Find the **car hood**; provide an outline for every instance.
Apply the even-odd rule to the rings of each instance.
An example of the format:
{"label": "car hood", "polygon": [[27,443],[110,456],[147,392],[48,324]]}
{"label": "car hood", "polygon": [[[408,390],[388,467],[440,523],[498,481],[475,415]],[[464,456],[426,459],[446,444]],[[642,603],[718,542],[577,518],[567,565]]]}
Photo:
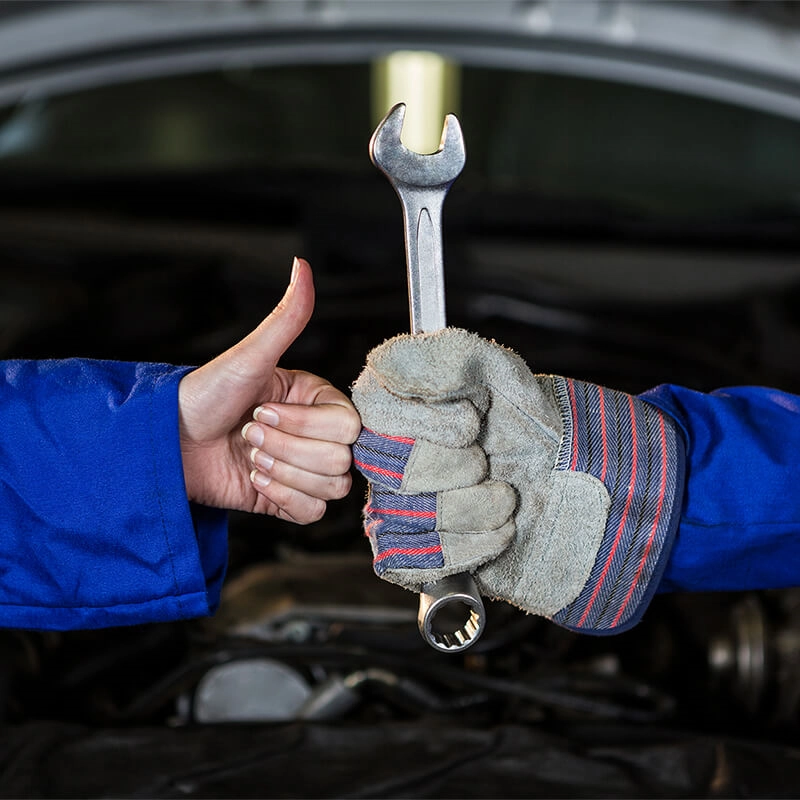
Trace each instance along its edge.
{"label": "car hood", "polygon": [[602,78],[703,96],[800,119],[800,14],[781,3],[718,3],[501,0],[488,3],[454,0],[407,2],[351,0],[322,0],[313,3],[267,2],[9,3],[0,14],[0,102],[11,102],[157,75],[182,74],[224,65],[260,65],[353,60],[403,48],[432,48],[461,62]]}

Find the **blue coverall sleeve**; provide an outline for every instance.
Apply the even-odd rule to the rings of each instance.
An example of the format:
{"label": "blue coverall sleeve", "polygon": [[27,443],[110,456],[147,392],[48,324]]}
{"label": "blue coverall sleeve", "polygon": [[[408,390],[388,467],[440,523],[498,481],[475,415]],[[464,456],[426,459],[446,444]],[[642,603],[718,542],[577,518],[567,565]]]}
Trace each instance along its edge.
{"label": "blue coverall sleeve", "polygon": [[0,361],[0,626],[36,629],[92,628],[173,620],[211,614],[217,605],[227,559],[227,517],[224,511],[192,505],[187,501],[179,444],[177,394],[179,380],[189,369],[157,364],[72,359],[53,361]]}
{"label": "blue coverall sleeve", "polygon": [[707,394],[672,385],[662,385],[641,396],[677,420],[686,440],[686,480],[680,526],[658,591],[730,591],[800,586],[800,397],[763,387],[739,387],[723,389]]}

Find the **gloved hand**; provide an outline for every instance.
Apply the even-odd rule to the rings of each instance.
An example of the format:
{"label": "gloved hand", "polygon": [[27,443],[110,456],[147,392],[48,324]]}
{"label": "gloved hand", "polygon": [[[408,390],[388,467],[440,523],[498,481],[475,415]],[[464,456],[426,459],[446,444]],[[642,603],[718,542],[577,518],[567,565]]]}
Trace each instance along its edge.
{"label": "gloved hand", "polygon": [[639,621],[655,590],[668,557],[680,513],[683,484],[684,443],[675,422],[656,407],[625,393],[557,376],[534,376],[519,355],[467,331],[450,328],[435,333],[397,336],[372,350],[351,394],[365,426],[353,449],[355,464],[370,482],[364,525],[372,545],[377,575],[414,591],[445,576],[466,571],[473,574],[482,594],[546,617],[569,629],[599,634],[623,631]]}

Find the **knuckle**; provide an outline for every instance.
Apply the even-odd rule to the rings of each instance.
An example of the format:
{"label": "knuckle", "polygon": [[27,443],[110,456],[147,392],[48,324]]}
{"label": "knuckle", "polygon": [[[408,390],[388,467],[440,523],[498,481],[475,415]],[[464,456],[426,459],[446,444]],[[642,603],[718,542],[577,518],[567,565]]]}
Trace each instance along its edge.
{"label": "knuckle", "polygon": [[323,517],[327,507],[326,501],[316,498],[312,498],[311,500],[304,503],[302,509],[295,518],[299,524],[305,525],[310,524],[319,520]]}
{"label": "knuckle", "polygon": [[352,477],[348,472],[332,479],[329,489],[328,499],[334,500],[343,498],[348,494],[352,485]]}
{"label": "knuckle", "polygon": [[353,412],[349,414],[343,426],[342,435],[343,433],[343,441],[349,445],[354,443],[357,439],[361,432],[362,426],[360,417],[354,409]]}
{"label": "knuckle", "polygon": [[347,472],[350,468],[352,461],[352,454],[349,446],[344,445],[340,445],[333,448],[330,454],[329,461],[329,470],[331,475],[337,476]]}

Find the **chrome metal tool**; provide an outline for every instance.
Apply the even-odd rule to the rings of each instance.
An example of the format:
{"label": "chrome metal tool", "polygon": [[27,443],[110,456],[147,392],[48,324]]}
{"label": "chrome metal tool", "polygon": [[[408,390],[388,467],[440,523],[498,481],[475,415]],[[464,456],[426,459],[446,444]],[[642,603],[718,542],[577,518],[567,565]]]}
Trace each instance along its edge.
{"label": "chrome metal tool", "polygon": [[[447,192],[465,165],[466,153],[462,132],[457,118],[449,113],[445,118],[440,147],[435,153],[424,155],[411,151],[402,144],[401,137],[406,105],[400,102],[391,109],[373,133],[369,146],[371,160],[387,177],[400,198],[403,210],[411,329],[412,333],[430,332],[446,327],[443,260],[442,209]],[[436,649],[448,652],[462,651],[478,640],[485,623],[485,609],[474,579],[466,572],[422,587],[418,623],[422,637]]]}

